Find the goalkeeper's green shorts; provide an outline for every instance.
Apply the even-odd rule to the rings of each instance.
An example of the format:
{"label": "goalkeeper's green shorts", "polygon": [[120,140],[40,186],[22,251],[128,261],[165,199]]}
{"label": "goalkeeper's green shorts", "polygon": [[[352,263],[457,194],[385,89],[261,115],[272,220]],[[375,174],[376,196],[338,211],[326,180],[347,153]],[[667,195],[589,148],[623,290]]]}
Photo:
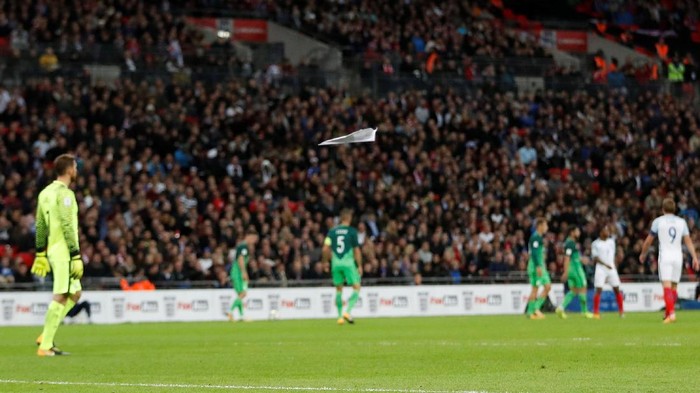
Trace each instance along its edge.
{"label": "goalkeeper's green shorts", "polygon": [[55,262],[49,259],[53,276],[53,294],[74,294],[82,290],[81,281],[70,277],[71,263],[70,261]]}

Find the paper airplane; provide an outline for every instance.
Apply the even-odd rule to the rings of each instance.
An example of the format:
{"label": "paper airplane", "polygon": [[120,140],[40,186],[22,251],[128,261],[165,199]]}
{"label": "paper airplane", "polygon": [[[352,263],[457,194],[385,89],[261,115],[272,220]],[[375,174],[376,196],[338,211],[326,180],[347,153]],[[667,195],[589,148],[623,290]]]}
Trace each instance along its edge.
{"label": "paper airplane", "polygon": [[375,136],[378,128],[370,129],[372,128],[365,128],[367,129],[362,129],[345,136],[338,137],[327,140],[318,145],[334,145],[354,143],[373,142],[375,141]]}

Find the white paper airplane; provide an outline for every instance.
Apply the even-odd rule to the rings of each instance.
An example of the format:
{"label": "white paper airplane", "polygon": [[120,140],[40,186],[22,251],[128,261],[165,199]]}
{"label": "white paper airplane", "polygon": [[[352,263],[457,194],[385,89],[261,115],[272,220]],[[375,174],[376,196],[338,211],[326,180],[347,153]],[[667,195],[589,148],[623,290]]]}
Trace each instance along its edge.
{"label": "white paper airplane", "polygon": [[370,129],[372,128],[365,128],[367,129],[362,129],[345,136],[338,137],[327,140],[318,145],[334,145],[354,143],[373,142],[375,141],[375,136],[378,128]]}

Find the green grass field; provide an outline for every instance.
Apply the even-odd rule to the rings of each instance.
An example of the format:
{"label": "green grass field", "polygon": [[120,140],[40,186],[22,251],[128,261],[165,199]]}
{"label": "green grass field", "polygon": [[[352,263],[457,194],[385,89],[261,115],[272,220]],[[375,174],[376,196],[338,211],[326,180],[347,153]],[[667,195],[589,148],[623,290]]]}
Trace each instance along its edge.
{"label": "green grass field", "polygon": [[147,392],[244,391],[249,392],[302,391],[383,392],[445,392],[468,391],[501,392],[698,392],[700,313],[682,312],[676,325],[662,325],[660,314],[629,314],[625,320],[609,313],[601,321],[585,320],[576,314],[564,321],[551,314],[543,321],[530,321],[517,316],[430,318],[364,319],[353,325],[337,326],[334,320],[281,321],[245,323],[190,323],[62,326],[56,341],[72,356],[38,359],[33,342],[40,328],[0,328],[0,392]]}

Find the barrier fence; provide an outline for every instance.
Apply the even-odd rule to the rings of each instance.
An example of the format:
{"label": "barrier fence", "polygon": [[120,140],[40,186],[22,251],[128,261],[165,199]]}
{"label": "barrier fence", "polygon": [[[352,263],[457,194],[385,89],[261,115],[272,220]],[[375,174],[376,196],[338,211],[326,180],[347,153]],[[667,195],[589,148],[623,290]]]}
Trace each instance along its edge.
{"label": "barrier fence", "polygon": [[[363,288],[353,313],[357,318],[492,315],[515,315],[524,313],[530,288],[528,284],[499,284],[495,285],[409,286],[388,286]],[[209,289],[205,290],[159,290],[147,292],[119,291],[85,291],[82,299],[91,303],[93,323],[101,324],[152,322],[224,321],[235,294],[231,289]],[[336,318],[336,311],[334,302],[335,294],[333,287],[301,288],[267,288],[251,289],[246,300],[246,317],[252,320]],[[42,325],[51,297],[50,292],[2,292],[0,296],[1,315],[0,326]],[[660,283],[623,283],[621,288],[625,296],[625,311],[636,312],[660,311],[664,304],[662,287]],[[686,282],[679,285],[679,297],[684,298],[694,297],[696,284]],[[549,299],[555,304],[560,304],[564,295],[563,284],[554,284]],[[603,301],[602,311],[613,311],[616,307],[614,301]],[[349,296],[351,289],[346,288],[344,296]]]}

